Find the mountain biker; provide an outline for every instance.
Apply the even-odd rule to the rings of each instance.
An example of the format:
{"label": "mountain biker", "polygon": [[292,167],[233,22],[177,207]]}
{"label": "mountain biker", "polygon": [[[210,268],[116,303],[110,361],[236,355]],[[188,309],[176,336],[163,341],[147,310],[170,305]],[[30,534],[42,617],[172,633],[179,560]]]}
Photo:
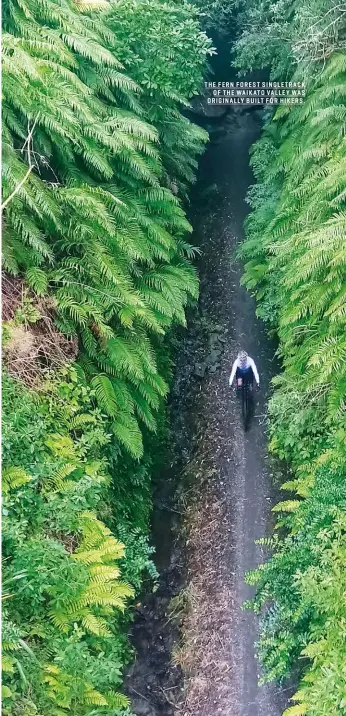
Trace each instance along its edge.
{"label": "mountain biker", "polygon": [[236,377],[237,387],[240,388],[245,380],[252,389],[254,378],[259,388],[259,376],[256,365],[253,359],[249,357],[246,351],[241,350],[233,364],[229,381],[230,387]]}

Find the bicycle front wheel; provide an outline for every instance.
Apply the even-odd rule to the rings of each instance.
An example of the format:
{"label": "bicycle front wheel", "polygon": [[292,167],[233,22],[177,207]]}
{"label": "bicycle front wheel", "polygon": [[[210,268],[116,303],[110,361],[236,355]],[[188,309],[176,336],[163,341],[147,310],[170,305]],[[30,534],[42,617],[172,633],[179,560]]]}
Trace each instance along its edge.
{"label": "bicycle front wheel", "polygon": [[248,387],[246,383],[243,387],[242,392],[242,413],[244,430],[246,431],[248,427],[249,413],[249,400]]}

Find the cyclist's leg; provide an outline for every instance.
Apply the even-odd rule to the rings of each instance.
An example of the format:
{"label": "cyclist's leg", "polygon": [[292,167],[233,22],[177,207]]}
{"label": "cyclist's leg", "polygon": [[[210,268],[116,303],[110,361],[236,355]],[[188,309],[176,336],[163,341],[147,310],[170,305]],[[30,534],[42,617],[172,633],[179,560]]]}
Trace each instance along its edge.
{"label": "cyclist's leg", "polygon": [[244,387],[251,389],[251,386],[253,378],[253,374],[251,369],[246,369],[241,372],[242,380]]}
{"label": "cyclist's leg", "polygon": [[250,367],[251,368],[247,371],[246,378],[247,383],[249,391],[252,395],[254,387],[254,374],[252,368]]}
{"label": "cyclist's leg", "polygon": [[237,366],[236,375],[236,387],[238,392],[241,390],[243,383],[244,378],[243,371],[238,367]]}

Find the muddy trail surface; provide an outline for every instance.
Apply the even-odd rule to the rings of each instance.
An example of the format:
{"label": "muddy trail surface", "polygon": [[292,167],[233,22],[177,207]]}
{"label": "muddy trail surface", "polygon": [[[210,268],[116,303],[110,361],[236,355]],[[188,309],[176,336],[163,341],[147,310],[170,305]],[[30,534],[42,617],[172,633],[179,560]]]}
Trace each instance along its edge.
{"label": "muddy trail surface", "polygon": [[[199,263],[201,285],[199,306],[190,318],[189,327],[178,354],[175,380],[171,398],[172,436],[172,459],[156,493],[154,532],[159,551],[160,583],[156,594],[147,596],[140,608],[132,632],[138,657],[129,674],[127,687],[136,716],[280,716],[286,704],[288,694],[274,685],[258,687],[258,664],[255,657],[255,643],[258,636],[258,622],[252,612],[242,609],[242,603],[253,595],[253,589],[244,583],[244,574],[264,560],[263,550],[254,541],[268,533],[274,496],[266,454],[265,411],[270,379],[275,369],[273,348],[267,340],[263,324],[256,318],[254,302],[240,283],[242,269],[236,258],[236,248],[243,238],[243,224],[248,208],[245,201],[246,192],[253,179],[249,163],[249,149],[260,133],[260,113],[231,111],[212,133],[209,147],[201,162],[199,176],[192,202],[193,244],[202,248]],[[256,360],[261,380],[250,429],[244,433],[238,402],[228,383],[232,362],[241,347]],[[183,497],[175,491],[184,483]]]}

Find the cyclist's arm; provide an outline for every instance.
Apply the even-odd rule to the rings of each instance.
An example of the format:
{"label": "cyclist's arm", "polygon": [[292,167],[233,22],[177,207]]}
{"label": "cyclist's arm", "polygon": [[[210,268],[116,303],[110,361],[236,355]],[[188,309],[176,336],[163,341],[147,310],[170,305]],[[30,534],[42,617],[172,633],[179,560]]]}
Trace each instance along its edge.
{"label": "cyclist's arm", "polygon": [[258,386],[260,381],[258,371],[255,363],[253,359],[251,358],[249,358],[249,363],[253,371],[254,375],[257,384]]}
{"label": "cyclist's arm", "polygon": [[238,365],[238,359],[236,359],[233,364],[232,370],[231,373],[229,380],[229,384],[231,387],[235,377],[235,376]]}

